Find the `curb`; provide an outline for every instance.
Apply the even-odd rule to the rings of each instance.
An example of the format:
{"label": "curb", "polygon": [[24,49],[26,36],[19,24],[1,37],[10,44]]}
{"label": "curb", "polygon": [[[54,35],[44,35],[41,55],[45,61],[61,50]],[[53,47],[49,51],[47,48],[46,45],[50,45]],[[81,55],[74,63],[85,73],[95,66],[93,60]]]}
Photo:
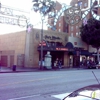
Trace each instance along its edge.
{"label": "curb", "polygon": [[1,71],[0,73],[15,73],[26,72],[38,72],[36,71]]}
{"label": "curb", "polygon": [[28,72],[41,72],[54,71],[66,71],[79,70],[84,70],[86,69],[78,68],[70,68],[66,69],[47,69],[39,70],[41,69],[28,70],[21,70],[11,71],[13,70],[9,71],[0,71],[0,73],[15,73]]}

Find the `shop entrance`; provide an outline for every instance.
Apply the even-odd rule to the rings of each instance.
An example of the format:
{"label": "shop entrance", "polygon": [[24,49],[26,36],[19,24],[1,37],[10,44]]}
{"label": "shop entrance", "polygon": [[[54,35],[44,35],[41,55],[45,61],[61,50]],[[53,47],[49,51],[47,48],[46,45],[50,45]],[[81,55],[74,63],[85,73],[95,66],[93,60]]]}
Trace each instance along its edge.
{"label": "shop entrance", "polygon": [[[49,51],[51,56],[52,56],[52,61],[51,59],[52,63],[52,68],[54,65],[54,63],[58,57],[58,60],[62,60],[62,66],[64,62],[64,51]],[[48,51],[43,51],[43,61],[45,57],[45,55],[46,55]],[[41,52],[39,52],[39,62],[41,59]]]}
{"label": "shop entrance", "polygon": [[73,61],[73,67],[79,67],[80,65],[80,56],[74,56]]}
{"label": "shop entrance", "polygon": [[[62,66],[64,62],[64,51],[50,51],[50,54],[52,58],[51,62],[52,60],[52,68],[54,65],[54,63],[58,57],[58,60],[62,60]],[[43,60],[44,58],[48,51],[43,51]],[[39,52],[39,62],[41,59],[41,52]]]}
{"label": "shop entrance", "polygon": [[62,60],[62,66],[64,62],[64,52],[62,51],[51,51],[50,53],[52,57],[52,66],[54,66],[54,63],[58,57],[58,60]]}

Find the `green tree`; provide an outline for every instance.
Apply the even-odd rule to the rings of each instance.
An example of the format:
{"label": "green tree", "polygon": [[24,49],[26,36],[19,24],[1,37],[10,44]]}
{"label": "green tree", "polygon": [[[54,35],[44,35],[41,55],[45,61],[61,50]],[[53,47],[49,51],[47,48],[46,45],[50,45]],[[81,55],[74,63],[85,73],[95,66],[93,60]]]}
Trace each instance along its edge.
{"label": "green tree", "polygon": [[89,45],[90,45],[95,48],[97,49],[97,59],[99,63],[99,55],[100,41],[100,21],[93,19],[95,18],[91,18],[86,22],[88,23],[84,25],[83,23],[82,26],[80,28],[80,35],[82,40]]}

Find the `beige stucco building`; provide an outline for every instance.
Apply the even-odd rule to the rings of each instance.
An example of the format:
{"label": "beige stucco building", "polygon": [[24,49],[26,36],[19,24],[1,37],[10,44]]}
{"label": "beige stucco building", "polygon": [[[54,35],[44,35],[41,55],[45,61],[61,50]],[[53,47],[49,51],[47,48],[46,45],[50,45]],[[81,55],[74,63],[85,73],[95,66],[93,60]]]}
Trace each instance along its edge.
{"label": "beige stucco building", "polygon": [[[32,29],[31,32],[27,33],[29,32],[24,31],[12,33],[1,35],[0,36],[0,58],[1,64],[2,66],[11,67],[14,65],[17,65],[17,67],[28,67],[37,68],[39,67],[39,63],[41,52],[40,53],[41,49],[41,30],[39,29]],[[52,57],[52,67],[53,65],[53,64],[56,59],[57,58],[62,59],[63,62],[62,63],[64,67],[68,67],[71,59],[71,67],[72,67],[74,63],[74,67],[75,66],[77,62],[76,58],[77,55],[79,60],[81,56],[85,56],[85,54],[81,53],[85,50],[88,50],[89,48],[86,44],[82,42],[80,38],[76,37],[68,37],[67,33],[60,32],[54,31],[50,31],[44,30],[43,33],[43,39],[45,43],[45,45],[43,47],[43,59],[49,50]],[[75,48],[83,48],[80,54],[77,54],[77,50],[79,51],[79,49],[74,49]]]}
{"label": "beige stucco building", "polygon": [[13,64],[17,64],[17,59],[19,55],[24,54],[25,51],[25,47],[26,35],[25,31],[21,32],[11,33],[8,34],[0,35],[0,56],[1,62],[2,64],[0,65],[9,67],[12,66]]}

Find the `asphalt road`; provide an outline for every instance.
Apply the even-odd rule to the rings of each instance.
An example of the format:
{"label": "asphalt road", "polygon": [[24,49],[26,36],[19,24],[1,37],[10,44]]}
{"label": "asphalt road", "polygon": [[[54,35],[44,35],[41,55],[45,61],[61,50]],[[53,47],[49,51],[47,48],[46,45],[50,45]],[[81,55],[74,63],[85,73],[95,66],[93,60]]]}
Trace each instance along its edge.
{"label": "asphalt road", "polygon": [[92,69],[90,70],[68,70],[62,71],[58,70],[56,71],[51,71],[35,72],[31,72],[13,73],[1,73],[0,76],[0,100],[60,100],[52,96],[55,95],[64,93],[68,93],[73,91],[84,86],[90,85],[93,84],[98,84],[98,83],[95,78],[93,74],[92,73],[93,70],[98,79],[100,82],[100,69],[96,69],[92,70]]}

